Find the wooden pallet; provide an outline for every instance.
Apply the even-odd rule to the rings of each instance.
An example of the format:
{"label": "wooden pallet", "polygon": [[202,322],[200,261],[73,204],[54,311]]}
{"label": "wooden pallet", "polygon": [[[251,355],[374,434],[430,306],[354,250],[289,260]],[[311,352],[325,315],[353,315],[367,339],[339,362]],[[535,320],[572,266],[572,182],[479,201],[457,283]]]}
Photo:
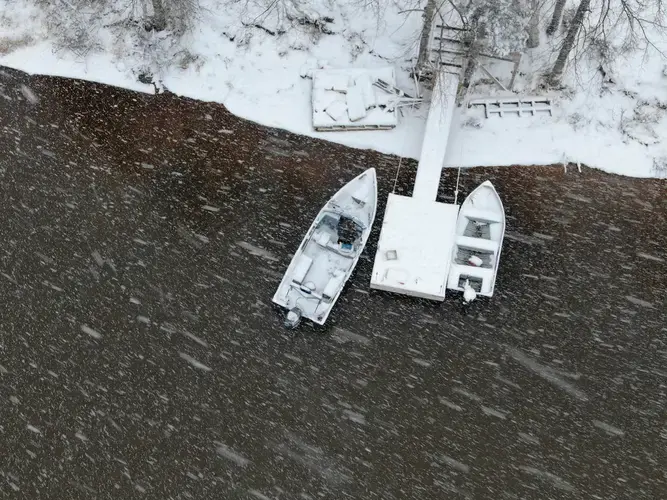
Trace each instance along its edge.
{"label": "wooden pallet", "polygon": [[553,115],[553,105],[552,98],[548,97],[538,96],[522,97],[516,96],[514,97],[488,98],[473,99],[468,102],[468,108],[475,106],[483,106],[486,118],[493,116],[503,117],[506,115],[523,117],[524,116]]}

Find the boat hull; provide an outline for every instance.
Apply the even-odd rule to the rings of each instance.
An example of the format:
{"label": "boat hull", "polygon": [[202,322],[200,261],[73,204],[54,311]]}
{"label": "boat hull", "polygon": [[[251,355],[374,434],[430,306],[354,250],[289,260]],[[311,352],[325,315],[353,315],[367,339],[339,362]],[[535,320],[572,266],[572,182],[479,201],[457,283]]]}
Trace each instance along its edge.
{"label": "boat hull", "polygon": [[272,299],[274,303],[289,310],[298,310],[301,315],[319,325],[324,324],[350,276],[354,270],[366,244],[375,218],[377,205],[377,182],[375,169],[371,168],[358,176],[340,189],[321,209],[295,253],[279,286]]}
{"label": "boat hull", "polygon": [[451,290],[464,291],[465,283],[469,283],[478,295],[491,297],[494,293],[496,280],[500,259],[506,224],[504,207],[500,198],[491,181],[486,181],[470,193],[461,206],[457,222],[455,244],[447,288]]}

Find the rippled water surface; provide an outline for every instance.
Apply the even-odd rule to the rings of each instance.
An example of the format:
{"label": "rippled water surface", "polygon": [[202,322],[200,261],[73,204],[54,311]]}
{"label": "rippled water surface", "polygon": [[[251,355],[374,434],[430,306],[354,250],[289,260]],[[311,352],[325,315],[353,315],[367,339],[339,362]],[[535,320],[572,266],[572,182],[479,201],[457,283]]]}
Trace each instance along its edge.
{"label": "rippled water surface", "polygon": [[[295,336],[287,335],[270,299],[293,253],[318,209],[338,187],[369,166],[377,167],[382,201],[393,185],[398,159],[263,128],[230,115],[221,106],[168,96],[149,96],[78,81],[28,76],[6,69],[0,73],[0,313],[0,498],[343,499],[543,499],[550,498],[667,499],[667,297],[667,189],[664,181],[621,178],[585,168],[540,167],[475,169],[462,172],[462,196],[488,177],[497,186],[509,215],[496,296],[479,302],[465,315],[455,295],[439,304],[369,290],[370,272],[384,207],[380,205],[374,231],[365,254],[324,329],[305,324]],[[397,190],[409,194],[415,162],[403,162]],[[444,172],[440,198],[449,201],[456,175]]]}

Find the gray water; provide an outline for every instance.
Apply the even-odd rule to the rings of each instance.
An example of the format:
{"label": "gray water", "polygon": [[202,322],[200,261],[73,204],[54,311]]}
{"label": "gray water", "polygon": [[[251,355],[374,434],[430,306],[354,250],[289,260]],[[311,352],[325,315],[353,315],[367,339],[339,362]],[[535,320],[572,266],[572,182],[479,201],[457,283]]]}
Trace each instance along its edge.
{"label": "gray water", "polygon": [[[324,329],[305,324],[295,335],[287,334],[270,299],[295,249],[319,208],[337,188],[371,165],[378,169],[381,201],[392,187],[398,159],[263,128],[230,115],[222,106],[163,95],[153,97],[89,83],[24,75],[4,68],[0,74],[0,212],[0,498],[313,499],[517,499],[548,498],[667,499],[667,355],[665,314],[667,273],[667,190],[665,181],[622,178],[590,169],[563,171],[562,167],[482,168],[462,172],[462,197],[486,178],[495,184],[507,209],[508,223],[495,296],[463,311],[455,294],[441,304],[368,290],[383,204],[366,252]],[[409,194],[415,164],[407,161],[401,171],[397,191]],[[442,176],[441,199],[448,201],[457,175],[448,171]]]}

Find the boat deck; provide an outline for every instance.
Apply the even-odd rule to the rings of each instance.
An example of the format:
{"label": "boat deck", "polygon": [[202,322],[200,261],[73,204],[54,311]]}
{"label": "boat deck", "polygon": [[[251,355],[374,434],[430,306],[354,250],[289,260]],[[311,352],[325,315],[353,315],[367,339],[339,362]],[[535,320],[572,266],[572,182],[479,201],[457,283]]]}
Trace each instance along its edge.
{"label": "boat deck", "polygon": [[390,194],[386,209],[371,280],[371,288],[435,300],[444,301],[448,275],[451,264],[459,206],[452,204],[446,204],[418,198]]}

